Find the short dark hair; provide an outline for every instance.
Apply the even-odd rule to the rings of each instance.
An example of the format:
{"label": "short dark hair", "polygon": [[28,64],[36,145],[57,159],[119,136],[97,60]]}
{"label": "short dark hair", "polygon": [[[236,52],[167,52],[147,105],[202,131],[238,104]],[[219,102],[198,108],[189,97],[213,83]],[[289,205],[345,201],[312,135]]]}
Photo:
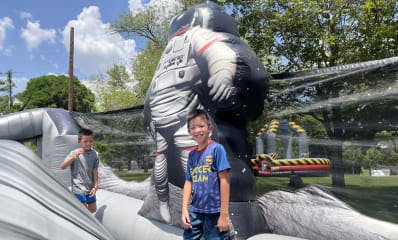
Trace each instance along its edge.
{"label": "short dark hair", "polygon": [[92,130],[83,128],[79,130],[78,136],[78,140],[81,140],[82,136],[94,136],[94,132]]}
{"label": "short dark hair", "polygon": [[210,118],[205,110],[201,109],[194,109],[189,112],[187,116],[187,123],[188,131],[190,126],[190,121],[197,117],[202,117],[208,125],[212,125],[211,124]]}

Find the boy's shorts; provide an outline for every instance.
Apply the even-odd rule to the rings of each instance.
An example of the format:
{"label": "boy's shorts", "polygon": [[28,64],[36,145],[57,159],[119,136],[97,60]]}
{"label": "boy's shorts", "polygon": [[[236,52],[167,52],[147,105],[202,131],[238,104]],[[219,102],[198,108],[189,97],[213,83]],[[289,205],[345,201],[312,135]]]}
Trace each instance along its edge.
{"label": "boy's shorts", "polygon": [[183,239],[188,240],[198,240],[203,238],[208,240],[235,239],[229,232],[220,232],[217,226],[218,219],[220,213],[208,214],[193,212],[189,209],[190,224],[191,222],[192,228],[190,229],[185,229],[183,235]]}
{"label": "boy's shorts", "polygon": [[91,196],[88,194],[75,194],[75,196],[79,199],[81,203],[85,203],[90,204],[96,202],[96,197],[95,195]]}

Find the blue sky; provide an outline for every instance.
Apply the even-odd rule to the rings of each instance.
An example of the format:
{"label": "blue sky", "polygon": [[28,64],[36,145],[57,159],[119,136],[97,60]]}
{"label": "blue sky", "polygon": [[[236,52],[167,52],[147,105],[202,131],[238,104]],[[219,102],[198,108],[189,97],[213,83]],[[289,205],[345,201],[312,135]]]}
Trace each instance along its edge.
{"label": "blue sky", "polygon": [[[2,0],[0,4],[0,72],[4,73],[10,69],[14,71],[13,80],[16,84],[15,92],[19,92],[25,89],[27,81],[32,78],[50,74],[68,74],[69,40],[70,27],[74,27],[74,73],[82,82],[95,74],[103,73],[115,63],[130,66],[131,60],[143,45],[142,41],[137,43],[134,39],[126,39],[118,34],[110,34],[108,25],[118,19],[120,13],[129,11],[138,12],[147,4],[157,4],[161,1],[171,3],[175,1],[158,0],[62,0]],[[0,78],[4,79],[6,75],[0,73]]]}

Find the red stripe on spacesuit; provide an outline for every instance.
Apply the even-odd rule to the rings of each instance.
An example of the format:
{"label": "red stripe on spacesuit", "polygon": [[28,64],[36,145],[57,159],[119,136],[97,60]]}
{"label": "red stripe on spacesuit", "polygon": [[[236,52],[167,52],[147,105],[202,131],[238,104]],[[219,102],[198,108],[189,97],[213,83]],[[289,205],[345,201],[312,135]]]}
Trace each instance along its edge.
{"label": "red stripe on spacesuit", "polygon": [[180,29],[172,35],[169,39],[171,39],[176,36],[180,35],[191,29],[191,27],[184,27],[186,28],[182,28]]}
{"label": "red stripe on spacesuit", "polygon": [[202,48],[201,47],[197,53],[197,56],[201,55],[205,50],[215,43],[220,41],[224,39],[223,38],[222,36],[219,36],[206,43]]}

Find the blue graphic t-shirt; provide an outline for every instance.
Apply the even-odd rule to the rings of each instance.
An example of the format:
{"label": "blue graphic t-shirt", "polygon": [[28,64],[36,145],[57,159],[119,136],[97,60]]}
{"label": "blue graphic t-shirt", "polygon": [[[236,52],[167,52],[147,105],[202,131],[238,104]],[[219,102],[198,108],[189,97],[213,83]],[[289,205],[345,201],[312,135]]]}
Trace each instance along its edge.
{"label": "blue graphic t-shirt", "polygon": [[200,151],[196,149],[190,151],[187,165],[186,180],[191,181],[192,185],[191,203],[190,207],[192,211],[203,213],[216,213],[220,212],[221,201],[220,188],[218,173],[224,170],[229,170],[230,166],[227,157],[226,152],[223,146],[217,142],[211,141],[206,148]]}

